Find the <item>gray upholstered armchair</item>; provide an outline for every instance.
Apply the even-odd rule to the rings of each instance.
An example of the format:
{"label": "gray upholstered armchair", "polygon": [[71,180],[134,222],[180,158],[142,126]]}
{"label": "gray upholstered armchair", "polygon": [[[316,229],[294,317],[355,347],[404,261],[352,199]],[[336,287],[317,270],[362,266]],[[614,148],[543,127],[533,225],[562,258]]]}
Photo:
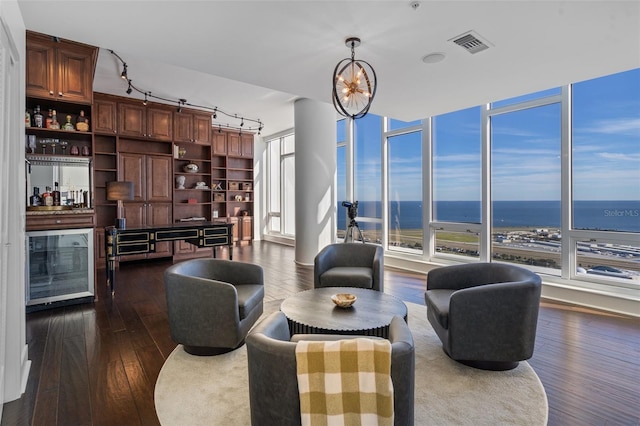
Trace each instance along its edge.
{"label": "gray upholstered armchair", "polygon": [[[282,312],[275,312],[264,319],[253,328],[246,339],[247,344],[251,421],[252,426],[297,426],[301,424],[300,406],[295,349],[298,340],[332,340],[359,337],[355,336],[327,335],[321,334],[290,336],[287,319]],[[415,359],[413,338],[406,322],[401,317],[394,317],[391,322],[389,338],[392,347],[391,360],[391,375],[394,391],[394,425],[414,425],[414,391]]]}
{"label": "gray upholstered armchair", "polygon": [[478,263],[443,267],[429,271],[427,278],[427,289],[425,293],[428,320],[433,327],[442,342],[444,351],[454,360],[478,368],[494,370],[508,370],[516,367],[519,361],[531,358],[534,348],[541,289],[541,280],[538,275],[524,268],[513,265],[493,263]]}
{"label": "gray upholstered armchair", "polygon": [[336,243],[324,247],[316,256],[314,260],[314,287],[355,287],[366,288],[384,292],[383,277],[384,258],[382,246],[358,243]]}
{"label": "gray upholstered armchair", "polygon": [[177,343],[182,344],[187,352],[196,355],[212,355],[227,352],[241,346],[249,330],[263,312],[264,291],[262,266],[248,263],[209,258],[188,260],[169,267],[164,274],[165,288],[171,337]]}

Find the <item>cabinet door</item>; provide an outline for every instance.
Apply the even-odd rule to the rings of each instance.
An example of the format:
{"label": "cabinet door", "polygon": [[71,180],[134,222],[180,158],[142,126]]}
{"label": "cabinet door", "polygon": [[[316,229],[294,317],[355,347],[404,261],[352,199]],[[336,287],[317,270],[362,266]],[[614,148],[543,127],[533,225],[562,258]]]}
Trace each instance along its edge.
{"label": "cabinet door", "polygon": [[[143,226],[146,222],[146,203],[140,202],[123,202],[123,217],[126,218],[126,226],[131,228]],[[147,254],[133,254],[131,255],[120,256],[119,260],[124,262],[143,259],[147,258]]]}
{"label": "cabinet door", "polygon": [[147,124],[146,121],[146,111],[144,106],[125,103],[118,103],[119,117],[119,126],[118,130],[120,135],[126,136],[145,137]]}
{"label": "cabinet door", "polygon": [[246,157],[253,158],[253,148],[254,138],[253,134],[242,134],[241,139],[241,156]]}
{"label": "cabinet door", "polygon": [[211,135],[213,150],[214,155],[227,155],[227,133],[223,132],[219,132],[215,130],[212,130]]}
{"label": "cabinet door", "polygon": [[241,237],[242,241],[252,241],[253,237],[253,222],[252,217],[242,217],[241,220]]}
{"label": "cabinet door", "polygon": [[146,156],[146,200],[152,202],[172,202],[172,158],[165,156]]}
{"label": "cabinet door", "polygon": [[207,115],[193,115],[193,138],[197,144],[210,145],[211,121],[211,116]]}
{"label": "cabinet door", "polygon": [[193,115],[186,113],[175,113],[174,116],[174,142],[185,142],[190,143],[194,141],[193,132]]}
{"label": "cabinet door", "polygon": [[26,46],[26,95],[32,97],[47,98],[53,96],[54,84],[55,53],[51,44],[39,41],[28,36]]}
{"label": "cabinet door", "polygon": [[94,102],[93,115],[93,132],[116,133],[117,104],[115,102],[103,100],[97,100]]}
{"label": "cabinet door", "polygon": [[161,140],[171,141],[173,137],[173,121],[172,112],[167,110],[151,108],[148,108],[147,115],[147,136],[154,139]]}
{"label": "cabinet door", "polygon": [[227,154],[230,156],[241,156],[241,147],[240,136],[235,133],[228,133],[227,136]]}
{"label": "cabinet door", "polygon": [[[147,203],[147,225],[166,225],[172,223],[172,203]],[[148,256],[150,258],[165,257],[173,255],[173,242],[163,242],[157,244],[155,253],[149,253]]]}
{"label": "cabinet door", "polygon": [[118,181],[131,181],[134,185],[134,200],[142,202],[147,200],[146,193],[147,186],[146,171],[146,156],[142,154],[126,153],[119,153]]}
{"label": "cabinet door", "polygon": [[60,99],[68,101],[92,103],[93,97],[93,89],[92,85],[93,77],[93,59],[92,50],[87,49],[83,49],[77,46],[70,47],[57,47],[57,91],[56,96]]}

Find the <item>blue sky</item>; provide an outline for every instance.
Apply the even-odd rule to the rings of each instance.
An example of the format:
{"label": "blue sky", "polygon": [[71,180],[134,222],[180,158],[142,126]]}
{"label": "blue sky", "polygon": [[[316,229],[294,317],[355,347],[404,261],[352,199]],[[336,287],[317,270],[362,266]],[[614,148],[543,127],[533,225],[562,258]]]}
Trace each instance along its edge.
{"label": "blue sky", "polygon": [[[626,72],[580,83],[573,84],[573,164],[572,168],[574,200],[640,200],[640,69]],[[492,195],[494,200],[560,200],[560,105],[556,104],[492,117]],[[481,180],[480,133],[481,122],[479,106],[439,116],[434,118],[434,154],[435,186],[434,199],[439,200],[479,200]],[[381,152],[380,147],[380,118],[372,115],[356,121],[356,198],[363,200],[380,199]],[[407,136],[407,146],[400,149],[394,142],[390,157],[392,197],[405,200],[420,200],[422,192],[420,144]],[[518,101],[559,93],[559,88],[498,102],[494,105],[512,104]],[[344,179],[344,172],[339,170],[339,179]]]}

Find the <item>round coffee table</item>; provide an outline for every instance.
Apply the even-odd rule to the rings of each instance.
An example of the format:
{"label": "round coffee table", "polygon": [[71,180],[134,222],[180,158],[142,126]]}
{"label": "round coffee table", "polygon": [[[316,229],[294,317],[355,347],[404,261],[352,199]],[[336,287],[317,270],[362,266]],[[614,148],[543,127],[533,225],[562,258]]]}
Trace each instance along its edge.
{"label": "round coffee table", "polygon": [[[405,304],[398,298],[375,290],[347,287],[324,287],[300,292],[284,300],[280,308],[288,320],[291,334],[309,334],[316,333],[375,336],[388,338],[390,322],[394,316],[401,316],[406,322],[408,312]],[[331,295],[339,293],[350,293],[356,295],[357,300],[350,308],[341,308],[336,306],[331,299]]]}

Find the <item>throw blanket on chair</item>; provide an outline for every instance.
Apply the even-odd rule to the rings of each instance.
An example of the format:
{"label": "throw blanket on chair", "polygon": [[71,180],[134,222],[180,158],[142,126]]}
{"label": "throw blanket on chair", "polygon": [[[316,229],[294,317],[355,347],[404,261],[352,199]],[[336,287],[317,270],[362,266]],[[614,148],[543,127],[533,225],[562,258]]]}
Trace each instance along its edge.
{"label": "throw blanket on chair", "polygon": [[385,339],[357,338],[333,341],[299,341],[296,347],[297,374],[300,396],[301,418],[302,426],[315,425],[329,426],[338,425],[393,425],[394,418],[393,395],[393,387],[390,374],[391,368],[391,343]]}

